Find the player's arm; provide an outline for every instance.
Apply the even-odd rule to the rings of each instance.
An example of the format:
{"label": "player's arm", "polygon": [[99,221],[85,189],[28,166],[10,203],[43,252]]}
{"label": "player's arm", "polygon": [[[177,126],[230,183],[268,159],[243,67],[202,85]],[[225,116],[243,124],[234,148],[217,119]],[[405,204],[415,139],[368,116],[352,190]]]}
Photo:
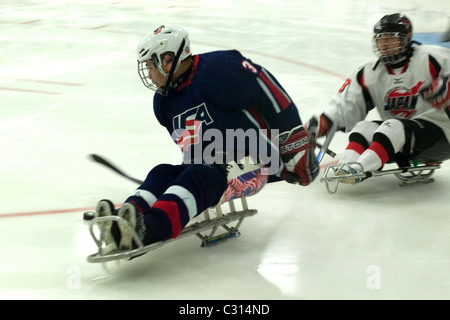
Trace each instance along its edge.
{"label": "player's arm", "polygon": [[220,75],[228,75],[229,81],[221,80],[225,85],[215,95],[220,94],[219,100],[223,102],[227,109],[239,109],[243,107],[251,108],[252,112],[245,113],[250,117],[254,117],[250,121],[259,123],[258,119],[262,118],[269,129],[277,129],[279,133],[279,149],[280,156],[283,161],[281,177],[291,183],[296,183],[306,186],[314,180],[318,173],[318,165],[309,134],[302,124],[298,110],[290,97],[274,76],[267,70],[236,53],[228,60],[229,64],[227,70],[221,70]]}
{"label": "player's arm", "polygon": [[279,129],[280,133],[278,137],[281,158],[284,164],[285,169],[280,176],[289,183],[299,184],[303,186],[309,185],[317,176],[319,172],[319,168],[310,134],[304,127],[301,121],[298,109],[285,90],[273,75],[262,67],[258,73],[257,82],[261,90],[259,105],[259,109],[270,127]]}
{"label": "player's arm", "polygon": [[314,138],[318,138],[327,134],[334,123],[339,131],[349,132],[357,122],[364,120],[370,110],[372,110],[375,106],[365,79],[365,67],[363,67],[349,77],[331,99],[328,106],[320,116],[313,116],[309,121],[307,126]]}
{"label": "player's arm", "polygon": [[440,109],[450,107],[450,89],[449,91],[450,84],[450,80],[449,76],[444,76],[433,79],[432,83],[428,86],[422,88],[420,93],[423,98],[434,108]]}
{"label": "player's arm", "polygon": [[446,108],[450,106],[450,67],[450,50],[439,47],[439,51],[433,52],[433,54],[429,54],[429,61],[428,66],[430,74],[433,79],[431,83],[425,86],[420,89],[420,94],[424,100],[426,100],[433,108],[440,109]]}

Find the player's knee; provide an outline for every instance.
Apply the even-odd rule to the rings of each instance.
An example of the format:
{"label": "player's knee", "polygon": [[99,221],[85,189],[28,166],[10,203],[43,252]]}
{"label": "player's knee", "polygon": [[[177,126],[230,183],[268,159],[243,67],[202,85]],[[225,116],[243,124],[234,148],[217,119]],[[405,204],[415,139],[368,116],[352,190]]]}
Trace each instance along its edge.
{"label": "player's knee", "polygon": [[370,121],[359,121],[355,126],[350,134],[349,138],[350,140],[358,143],[365,147],[367,149],[369,146],[373,141],[373,135],[376,130],[377,130],[379,125],[377,123]]}
{"label": "player's knee", "polygon": [[194,195],[200,212],[209,207],[216,204],[220,199],[227,186],[227,176],[225,166],[216,165],[192,164],[178,177],[174,184],[182,186],[189,190]]}
{"label": "player's knee", "polygon": [[385,121],[380,125],[376,131],[376,134],[381,134],[387,138],[390,142],[393,148],[393,152],[399,152],[405,143],[405,131],[403,123],[399,120],[395,119],[391,119]]}
{"label": "player's knee", "polygon": [[161,163],[163,164],[159,164],[152,168],[149,174],[168,174],[174,172],[175,165],[169,164]]}

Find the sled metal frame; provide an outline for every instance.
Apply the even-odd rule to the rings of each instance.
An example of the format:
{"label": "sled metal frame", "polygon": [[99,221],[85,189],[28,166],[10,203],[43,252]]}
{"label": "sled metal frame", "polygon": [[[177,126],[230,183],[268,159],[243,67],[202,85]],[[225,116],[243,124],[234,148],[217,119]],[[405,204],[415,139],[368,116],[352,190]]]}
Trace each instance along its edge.
{"label": "sled metal frame", "polygon": [[337,175],[342,170],[349,172],[350,166],[358,166],[362,169],[361,164],[354,162],[350,163],[346,163],[328,166],[324,172],[323,177],[319,180],[325,183],[327,190],[330,194],[336,193],[340,182],[347,179],[352,179],[354,178],[364,180],[372,177],[376,177],[393,174],[401,181],[399,185],[402,186],[420,183],[430,183],[435,180],[431,177],[436,169],[440,168],[440,162],[431,163],[408,167],[401,167],[397,169],[381,170],[382,171],[343,174]]}
{"label": "sled metal frame", "polygon": [[[178,237],[150,244],[151,245],[144,245],[134,229],[130,226],[129,222],[118,216],[112,216],[98,217],[91,220],[89,228],[92,237],[98,249],[96,253],[92,254],[87,257],[87,261],[93,263],[98,263],[121,260],[123,259],[128,260],[134,257],[142,255],[148,252],[159,248],[171,242],[193,235],[195,235],[201,239],[201,247],[210,247],[222,243],[227,240],[239,237],[240,233],[238,229],[241,225],[244,219],[257,213],[257,209],[249,209],[246,198],[240,198],[242,210],[236,210],[235,200],[230,200],[228,203],[230,211],[224,215],[222,208],[223,204],[216,207],[205,210],[201,215],[205,219],[195,222],[191,221],[182,231]],[[106,245],[105,239],[112,236],[109,233],[111,222],[116,222],[129,229],[133,239],[136,243],[138,247],[132,250],[126,251],[111,250],[111,247]],[[220,227],[226,231],[220,234],[216,234]],[[236,222],[234,226],[229,224]]]}

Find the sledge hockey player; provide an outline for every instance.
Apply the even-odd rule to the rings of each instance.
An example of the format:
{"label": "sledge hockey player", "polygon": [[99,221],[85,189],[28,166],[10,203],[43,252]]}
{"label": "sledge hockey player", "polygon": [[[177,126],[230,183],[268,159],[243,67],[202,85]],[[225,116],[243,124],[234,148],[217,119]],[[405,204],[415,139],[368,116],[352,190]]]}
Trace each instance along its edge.
{"label": "sledge hockey player", "polygon": [[[435,150],[435,160],[445,160],[449,156],[450,126],[450,80],[450,50],[440,46],[422,45],[411,40],[413,31],[410,20],[403,14],[396,13],[383,16],[374,26],[373,49],[378,57],[377,61],[369,62],[360,67],[345,82],[329,103],[328,108],[318,117],[312,117],[308,125],[317,128],[313,134],[319,137],[327,134],[333,123],[339,129],[345,132],[351,131],[348,144],[340,160],[339,164],[358,163],[347,166],[343,165],[336,175],[346,175],[365,172],[374,172],[381,169],[385,163],[395,161],[401,166],[406,164],[408,160],[424,151],[428,151],[439,143],[440,150]],[[368,112],[377,107],[381,121],[365,121]],[[350,177],[339,182],[354,184],[362,181],[362,179]]]}
{"label": "sledge hockey player", "polygon": [[[190,220],[207,209],[234,198],[254,194],[268,182],[285,180],[291,183],[307,186],[317,177],[319,170],[309,132],[303,127],[297,107],[274,76],[268,71],[243,56],[236,50],[218,51],[194,55],[191,50],[187,32],[179,26],[162,25],[145,36],[138,46],[138,73],[145,86],[155,91],[153,102],[154,113],[161,125],[165,127],[183,152],[183,163],[179,165],[161,164],[151,169],[145,180],[117,211],[110,200],[100,200],[96,210],[97,216],[117,215],[126,220],[133,226],[145,245],[177,237]],[[105,240],[113,251],[125,251],[134,249],[136,245],[128,231],[115,221],[109,224],[110,231]],[[244,157],[250,157],[262,167],[247,172],[245,163],[239,165],[243,174],[231,179],[226,178],[232,162],[237,163]],[[256,140],[237,146],[226,141],[232,130],[243,134],[250,131],[258,132]],[[280,133],[278,137],[269,137],[274,128]],[[210,133],[216,134],[214,139],[205,138]],[[255,145],[258,149],[256,153],[250,154]],[[224,143],[216,142],[222,138]]]}

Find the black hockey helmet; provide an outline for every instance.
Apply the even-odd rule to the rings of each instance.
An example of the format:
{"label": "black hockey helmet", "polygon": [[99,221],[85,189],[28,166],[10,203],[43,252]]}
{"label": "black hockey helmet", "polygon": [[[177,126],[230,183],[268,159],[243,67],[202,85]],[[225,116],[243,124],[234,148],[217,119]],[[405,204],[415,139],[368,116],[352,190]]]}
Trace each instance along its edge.
{"label": "black hockey helmet", "polygon": [[[401,62],[410,56],[412,49],[412,45],[411,41],[412,35],[412,25],[409,19],[404,14],[398,13],[384,15],[374,26],[374,34],[373,43],[374,51],[383,63],[388,64],[396,64]],[[394,38],[398,39],[398,47],[388,49],[379,47],[378,40],[383,38]]]}

